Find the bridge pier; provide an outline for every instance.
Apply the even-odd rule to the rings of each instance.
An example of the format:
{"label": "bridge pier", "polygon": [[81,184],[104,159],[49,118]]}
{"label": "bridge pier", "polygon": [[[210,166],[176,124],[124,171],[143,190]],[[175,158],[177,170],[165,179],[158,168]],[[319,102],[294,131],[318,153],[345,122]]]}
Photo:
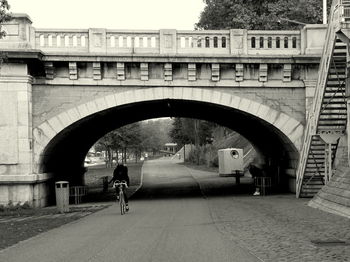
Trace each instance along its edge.
{"label": "bridge pier", "polygon": [[15,204],[19,202],[23,204],[26,202],[33,206],[42,206],[46,204],[46,183],[47,175],[41,175],[33,174],[33,150],[32,127],[32,78],[28,73],[27,63],[3,63],[0,68],[0,97],[1,97],[0,110],[0,205],[7,205],[10,201]]}

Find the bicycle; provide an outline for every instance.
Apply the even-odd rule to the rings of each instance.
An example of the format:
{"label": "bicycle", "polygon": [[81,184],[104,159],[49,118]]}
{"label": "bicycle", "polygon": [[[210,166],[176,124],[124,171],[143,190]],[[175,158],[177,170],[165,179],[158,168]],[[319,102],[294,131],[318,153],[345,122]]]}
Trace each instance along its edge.
{"label": "bicycle", "polygon": [[119,189],[119,200],[121,215],[125,214],[126,212],[126,206],[124,194],[123,190],[124,186],[126,188],[128,188],[126,181],[123,180],[123,181],[116,180],[113,184],[113,187]]}

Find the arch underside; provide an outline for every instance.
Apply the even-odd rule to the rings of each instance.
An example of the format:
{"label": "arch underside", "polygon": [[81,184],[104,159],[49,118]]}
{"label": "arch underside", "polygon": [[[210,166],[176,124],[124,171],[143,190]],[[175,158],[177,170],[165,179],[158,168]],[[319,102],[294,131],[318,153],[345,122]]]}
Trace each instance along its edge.
{"label": "arch underside", "polygon": [[[153,118],[164,117],[184,117],[201,119],[214,122],[220,125],[225,126],[239,133],[249,140],[254,146],[260,152],[268,159],[279,163],[279,167],[282,173],[286,170],[294,169],[298,155],[298,144],[292,142],[290,138],[277,127],[263,119],[238,109],[219,104],[202,101],[168,98],[135,102],[108,108],[89,115],[71,124],[63,129],[51,138],[45,140],[49,141],[40,155],[40,160],[38,159],[38,173],[53,173],[57,179],[67,179],[74,182],[74,176],[79,180],[86,154],[93,144],[100,138],[109,132],[122,126],[139,121]],[[301,138],[293,138],[298,142]]]}

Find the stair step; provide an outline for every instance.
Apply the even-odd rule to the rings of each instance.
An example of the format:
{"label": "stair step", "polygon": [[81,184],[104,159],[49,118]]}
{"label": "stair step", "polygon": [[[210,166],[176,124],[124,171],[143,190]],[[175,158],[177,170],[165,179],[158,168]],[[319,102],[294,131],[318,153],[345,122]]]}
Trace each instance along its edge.
{"label": "stair step", "polygon": [[347,113],[346,110],[330,110],[326,109],[328,110],[323,110],[320,115],[327,115],[331,116],[340,115],[344,116],[345,114],[345,117]]}
{"label": "stair step", "polygon": [[347,108],[345,104],[333,104],[329,103],[331,104],[327,104],[325,108],[327,108],[324,110],[347,110]]}
{"label": "stair step", "polygon": [[324,164],[325,158],[325,156],[324,153],[322,157],[314,158],[313,157],[309,158],[308,157],[307,163],[309,167],[313,167],[310,165],[314,165],[314,167],[320,167]]}
{"label": "stair step", "polygon": [[345,88],[345,83],[341,82],[345,80],[343,79],[340,83],[338,79],[328,78],[327,83],[327,87],[328,85],[331,86],[339,87],[340,84],[342,84],[341,87],[344,88]]}
{"label": "stair step", "polygon": [[320,181],[316,184],[317,183],[310,183],[310,181],[304,181],[303,185],[303,189],[304,193],[306,191],[312,192],[310,191],[316,191],[316,194],[324,185],[324,183]]}
{"label": "stair step", "polygon": [[307,185],[303,185],[303,193],[306,194],[315,194],[319,192],[322,188],[325,185],[322,185],[310,187],[307,188]]}
{"label": "stair step", "polygon": [[340,92],[332,90],[325,90],[324,94],[324,98],[343,98],[344,96],[344,92]]}
{"label": "stair step", "polygon": [[331,80],[338,79],[336,80],[344,81],[346,79],[346,75],[345,74],[341,74],[329,73],[328,75],[328,79]]}
{"label": "stair step", "polygon": [[[315,159],[319,158],[321,159],[320,155],[324,155],[325,151],[325,145],[324,147],[316,148],[315,150],[314,146],[311,150],[310,148],[310,157],[314,158]],[[336,148],[337,147],[332,147],[332,150],[335,150]]]}
{"label": "stair step", "polygon": [[304,176],[305,175],[308,174],[313,175],[317,173],[319,173],[323,174],[324,172],[324,168],[322,167],[318,168],[312,167],[306,167],[305,172]]}
{"label": "stair step", "polygon": [[327,85],[324,91],[326,93],[339,93],[345,95],[346,89],[344,84],[342,87],[339,87],[339,84],[333,86]]}
{"label": "stair step", "polygon": [[327,105],[324,105],[325,107],[321,109],[320,115],[324,115],[323,116],[327,115],[336,117],[338,116],[343,118],[345,116],[346,118],[347,114],[347,113],[345,109],[341,110],[337,109],[331,109],[327,108]]}
{"label": "stair step", "polygon": [[[325,146],[325,144],[321,145],[311,145],[310,148],[310,154],[315,154],[313,155],[324,152]],[[332,149],[335,149],[336,147],[337,146],[332,146]]]}
{"label": "stair step", "polygon": [[[314,175],[316,173],[320,173],[322,172],[323,174],[323,169],[321,172],[321,168],[324,169],[323,164],[324,163],[318,163],[317,167],[316,165],[313,165],[313,168],[312,166],[310,167],[308,166],[312,164],[308,163],[307,164],[308,168],[310,168],[310,170],[308,170],[307,169],[307,173],[311,174],[309,175]],[[315,170],[311,170],[311,169],[317,169]]]}
{"label": "stair step", "polygon": [[342,120],[323,119],[320,119],[319,122],[319,127],[331,126],[330,130],[331,128],[332,130],[336,129],[342,129],[339,127],[342,127],[347,122],[346,119]]}
{"label": "stair step", "polygon": [[312,160],[315,159],[315,160],[318,159],[323,159],[325,154],[325,147],[317,149],[314,149],[316,148],[310,149],[308,159]]}
{"label": "stair step", "polygon": [[[332,79],[328,79],[327,84],[327,86],[334,86],[339,87],[339,82],[336,78],[336,80]],[[345,85],[343,85],[343,88],[345,88]]]}
{"label": "stair step", "polygon": [[322,177],[318,176],[313,176],[315,177],[304,177],[304,182],[303,180],[304,184],[303,182],[304,185],[309,187],[316,186],[320,186],[324,185],[324,179],[322,175]]}
{"label": "stair step", "polygon": [[316,154],[312,155],[310,152],[310,158],[308,158],[308,163],[309,161],[312,162],[317,161],[319,160],[324,161],[324,153],[325,153],[323,150],[323,154],[322,156],[320,155],[314,155]]}
{"label": "stair step", "polygon": [[329,121],[333,120],[338,121],[339,119],[339,121],[343,119],[346,120],[347,116],[346,115],[342,115],[338,114],[339,115],[334,114],[330,115],[328,114],[326,115],[320,115],[319,121],[322,122],[320,121],[325,121],[325,120]]}
{"label": "stair step", "polygon": [[341,83],[339,83],[339,81],[335,80],[337,81],[332,82],[328,82],[326,87],[325,88],[325,92],[344,93],[346,90],[345,84]]}
{"label": "stair step", "polygon": [[324,97],[322,102],[323,104],[327,103],[332,104],[330,103],[335,104],[344,104],[345,106],[345,99],[343,98],[336,97],[332,98],[326,97],[325,99]]}
{"label": "stair step", "polygon": [[[321,150],[318,152],[310,152],[309,157],[310,160],[315,159],[324,159],[325,151],[326,150]],[[335,150],[335,148],[331,149],[334,150]]]}

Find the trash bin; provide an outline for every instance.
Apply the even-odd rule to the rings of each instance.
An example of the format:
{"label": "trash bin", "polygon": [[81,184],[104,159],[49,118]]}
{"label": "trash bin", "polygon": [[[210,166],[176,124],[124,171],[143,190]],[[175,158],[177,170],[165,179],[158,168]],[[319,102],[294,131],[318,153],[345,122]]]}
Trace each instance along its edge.
{"label": "trash bin", "polygon": [[59,181],[55,183],[56,202],[57,209],[58,207],[59,212],[63,213],[65,212],[69,212],[69,182],[67,181]]}

